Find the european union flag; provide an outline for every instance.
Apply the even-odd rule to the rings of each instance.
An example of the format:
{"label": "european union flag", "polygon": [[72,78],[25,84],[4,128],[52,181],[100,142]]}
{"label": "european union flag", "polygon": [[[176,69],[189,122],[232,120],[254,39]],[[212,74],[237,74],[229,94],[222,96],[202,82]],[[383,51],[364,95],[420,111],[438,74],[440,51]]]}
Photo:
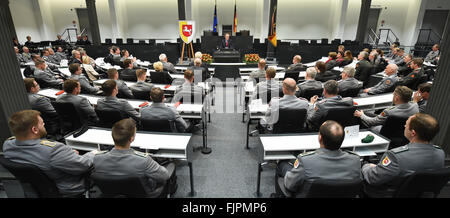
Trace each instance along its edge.
{"label": "european union flag", "polygon": [[217,14],[216,3],[215,6],[214,13],[213,28],[213,32],[217,32]]}

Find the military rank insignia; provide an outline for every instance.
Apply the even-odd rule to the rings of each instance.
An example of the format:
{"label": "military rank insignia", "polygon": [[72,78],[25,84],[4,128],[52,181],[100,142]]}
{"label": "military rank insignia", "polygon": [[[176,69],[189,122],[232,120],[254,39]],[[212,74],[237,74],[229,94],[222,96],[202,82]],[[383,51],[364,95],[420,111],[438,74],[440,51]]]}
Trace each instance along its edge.
{"label": "military rank insignia", "polygon": [[382,116],[384,117],[385,116],[385,112],[382,112],[381,115]]}
{"label": "military rank insignia", "polygon": [[299,164],[299,162],[297,158],[296,161],[294,163],[294,168],[298,168]]}
{"label": "military rank insignia", "polygon": [[392,162],[390,160],[387,156],[383,159],[382,164],[383,166],[387,166]]}
{"label": "military rank insignia", "polygon": [[412,73],[411,78],[414,78],[416,76],[413,74]]}

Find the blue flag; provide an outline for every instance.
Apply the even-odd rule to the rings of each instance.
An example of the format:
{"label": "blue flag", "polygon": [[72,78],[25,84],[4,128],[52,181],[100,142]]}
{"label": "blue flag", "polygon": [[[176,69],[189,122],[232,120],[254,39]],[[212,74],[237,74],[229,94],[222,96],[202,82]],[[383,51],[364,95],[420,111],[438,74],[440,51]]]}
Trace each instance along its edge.
{"label": "blue flag", "polygon": [[213,28],[213,32],[217,32],[217,12],[216,5],[215,3],[214,13]]}

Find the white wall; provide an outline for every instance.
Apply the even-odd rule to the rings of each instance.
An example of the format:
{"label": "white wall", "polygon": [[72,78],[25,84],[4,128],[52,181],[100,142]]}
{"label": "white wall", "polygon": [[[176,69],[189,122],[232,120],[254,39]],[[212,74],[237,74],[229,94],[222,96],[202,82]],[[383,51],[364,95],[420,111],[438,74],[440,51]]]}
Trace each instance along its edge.
{"label": "white wall", "polygon": [[36,21],[35,14],[35,8],[33,8],[32,2],[33,0],[14,0],[9,3],[10,8],[17,35],[19,41],[22,45],[26,40],[26,36],[28,35],[32,36],[32,41],[38,41],[45,40],[41,38],[41,37],[38,25]]}

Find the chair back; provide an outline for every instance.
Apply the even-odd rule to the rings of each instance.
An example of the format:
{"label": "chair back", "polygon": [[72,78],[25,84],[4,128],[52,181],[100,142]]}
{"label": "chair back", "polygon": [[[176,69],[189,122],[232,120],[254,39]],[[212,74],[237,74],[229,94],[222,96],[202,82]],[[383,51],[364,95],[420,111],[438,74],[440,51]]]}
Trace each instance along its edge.
{"label": "chair back", "polygon": [[279,110],[279,117],[278,122],[274,124],[273,128],[273,132],[274,134],[285,133],[299,133],[303,132],[306,118],[307,110],[305,109],[300,109],[284,108]]}
{"label": "chair back", "polygon": [[170,76],[167,71],[150,71],[150,74],[151,82],[157,84],[171,84],[172,82],[172,80]]}
{"label": "chair back", "polygon": [[361,88],[362,88],[362,86],[358,86],[360,87],[344,90],[346,91],[339,91],[339,95],[343,97],[357,97]]}
{"label": "chair back", "polygon": [[286,72],[283,80],[287,78],[291,78],[295,80],[296,81],[298,81],[299,77],[299,75],[300,71],[296,71],[294,72]]}
{"label": "chair back", "polygon": [[49,198],[53,198],[60,197],[59,191],[54,181],[49,178],[44,172],[34,165],[14,162],[7,159],[2,155],[0,155],[0,164],[4,167],[19,180],[20,183],[24,192],[25,197]]}
{"label": "chair back", "polygon": [[321,96],[323,92],[323,88],[319,88],[321,89],[308,89],[302,90],[302,91],[298,97],[302,97],[308,100],[309,101],[312,96],[316,95],[320,97]]}
{"label": "chair back", "polygon": [[404,127],[408,118],[409,117],[389,116],[388,116],[380,131],[380,134],[386,137],[391,140],[389,147],[389,149],[390,149],[402,146],[409,143],[408,142],[408,141],[404,135],[404,131],[405,127]]}
{"label": "chair back", "polygon": [[34,75],[34,70],[30,67],[32,66],[27,66],[24,70],[23,75],[24,73],[24,77],[29,78],[33,77]]}
{"label": "chair back", "polygon": [[447,184],[450,179],[450,167],[440,169],[424,171],[422,172],[416,172],[406,177],[404,181],[396,191],[393,197],[400,198],[415,198],[424,197],[430,194],[435,198],[438,196],[442,188]]}
{"label": "chair back", "polygon": [[355,198],[360,192],[362,188],[362,181],[359,179],[355,180],[315,180],[309,183],[311,184],[306,194],[306,198]]}
{"label": "chair back", "polygon": [[81,117],[73,104],[69,102],[59,102],[53,101],[55,102],[51,102],[53,106],[58,114],[61,121],[62,132],[64,136],[65,135],[70,132],[74,131],[81,128],[83,125],[83,121]]}
{"label": "chair back", "polygon": [[138,99],[147,101],[151,101],[150,96],[150,91],[143,91],[132,89],[131,90],[133,95],[135,99]]}
{"label": "chair back", "polygon": [[160,119],[159,120],[155,119],[141,119],[141,126],[142,126],[141,130],[145,131],[162,132],[175,132],[176,128],[174,125],[173,121],[166,120]]}
{"label": "chair back", "polygon": [[119,74],[119,79],[126,81],[135,82],[136,82],[137,78],[135,74],[133,75],[128,75],[121,73],[123,74]]}
{"label": "chair back", "polygon": [[99,123],[96,125],[99,125],[101,127],[108,128],[112,128],[113,125],[117,122],[123,119],[129,118],[129,116],[119,110],[112,109],[104,110],[100,110],[96,108],[95,111],[99,119]]}
{"label": "chair back", "polygon": [[333,120],[337,122],[344,128],[348,126],[358,125],[358,120],[354,117],[354,113],[356,109],[355,105],[350,107],[338,107],[330,108],[327,113],[327,114],[320,123],[322,123],[328,120]]}
{"label": "chair back", "polygon": [[147,194],[140,178],[131,176],[107,176],[99,174],[93,173],[90,177],[94,183],[98,186],[101,192],[103,197],[117,197],[136,198],[140,198],[147,197]]}

